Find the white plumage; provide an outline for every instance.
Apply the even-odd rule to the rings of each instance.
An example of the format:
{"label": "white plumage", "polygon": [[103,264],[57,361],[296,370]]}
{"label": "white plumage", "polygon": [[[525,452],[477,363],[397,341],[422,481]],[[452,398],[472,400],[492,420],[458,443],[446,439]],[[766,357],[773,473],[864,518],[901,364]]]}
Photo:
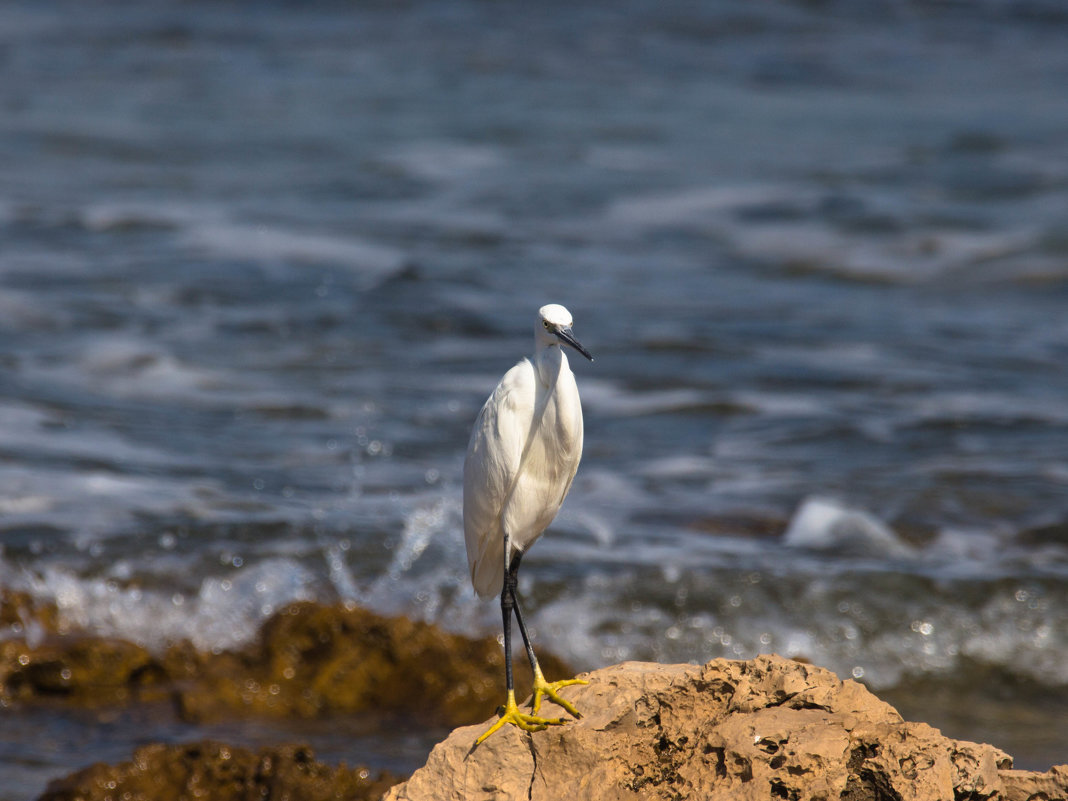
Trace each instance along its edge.
{"label": "white plumage", "polygon": [[[483,406],[472,432],[464,465],[464,497],[463,510],[466,546],[472,581],[477,594],[486,598],[502,591],[505,570],[515,551],[525,552],[554,519],[569,490],[578,467],[583,448],[583,421],[579,392],[562,345],[571,346],[588,358],[592,358],[570,333],[571,315],[563,306],[552,304],[541,307],[535,329],[535,355],[521,361],[508,371]],[[511,543],[509,553],[505,554],[506,539]]]}

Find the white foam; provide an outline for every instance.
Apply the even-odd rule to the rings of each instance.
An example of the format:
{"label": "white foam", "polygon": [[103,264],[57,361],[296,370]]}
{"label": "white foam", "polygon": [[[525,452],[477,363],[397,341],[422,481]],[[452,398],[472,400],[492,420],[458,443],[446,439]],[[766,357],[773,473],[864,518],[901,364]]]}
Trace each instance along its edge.
{"label": "white foam", "polygon": [[956,527],[947,527],[940,530],[932,541],[925,548],[925,555],[942,563],[957,565],[957,570],[966,563],[981,570],[990,568],[991,555],[1004,552],[1007,536],[988,529],[964,529]]}
{"label": "white foam", "polygon": [[666,412],[672,412],[710,405],[714,400],[709,394],[699,390],[686,388],[640,391],[623,390],[618,385],[606,380],[584,377],[580,388],[583,404],[590,412],[603,416],[634,417]]}
{"label": "white foam", "polygon": [[134,203],[117,200],[93,202],[78,211],[78,215],[84,225],[92,231],[106,231],[117,228],[142,226],[151,227],[178,228],[193,224],[219,213],[219,209],[212,209],[202,206],[194,206],[187,204],[160,202],[140,202]]}
{"label": "white foam", "polygon": [[224,519],[236,509],[247,518],[256,510],[248,501],[222,491],[214,480],[203,478],[175,479],[166,470],[175,465],[146,461],[138,465],[151,471],[143,474],[128,473],[120,475],[104,469],[63,470],[40,467],[31,471],[0,466],[0,506],[5,507],[4,527],[8,529],[25,527],[45,529],[31,539],[31,546],[40,549],[60,544],[63,549],[74,548],[95,557],[107,551],[109,539],[127,534],[131,526],[145,517],[179,519]]}
{"label": "white foam", "polygon": [[732,403],[762,414],[778,417],[828,417],[835,413],[826,400],[813,396],[807,396],[795,390],[779,392],[757,391],[736,391],[730,393],[729,398]]}
{"label": "white foam", "polygon": [[438,620],[446,611],[458,621],[470,621],[478,617],[477,602],[470,584],[464,544],[460,495],[456,491],[443,494],[439,491],[416,500],[413,506],[405,515],[402,532],[396,540],[389,543],[391,554],[390,564],[380,575],[362,588],[355,600],[368,607],[391,614],[404,614],[417,619]]}
{"label": "white foam", "polygon": [[744,185],[703,186],[643,195],[614,201],[604,212],[604,222],[614,226],[624,226],[631,231],[684,225],[713,226],[725,226],[730,213],[749,205],[785,202],[805,204],[811,203],[814,197],[813,193],[799,187],[771,184],[742,184]]}
{"label": "white foam", "polygon": [[648,477],[662,479],[681,479],[710,478],[718,472],[715,460],[708,457],[693,455],[677,455],[651,459],[645,462],[639,467],[639,472]]}
{"label": "white foam", "polygon": [[349,234],[343,235],[326,231],[299,230],[271,224],[232,220],[224,208],[163,202],[134,204],[122,201],[101,201],[77,210],[76,214],[89,229],[105,231],[113,228],[139,225],[175,228],[179,241],[188,247],[211,256],[268,262],[282,261],[303,264],[339,266],[349,269],[363,277],[369,286],[375,285],[404,268],[408,261],[407,255],[399,249]]}
{"label": "white foam", "polygon": [[613,546],[617,540],[617,530],[615,525],[605,516],[586,511],[574,511],[570,510],[561,513],[560,519],[562,523],[579,528],[588,535],[599,548],[607,548]]}
{"label": "white foam", "polygon": [[819,497],[810,497],[805,499],[791,520],[783,536],[783,543],[791,547],[836,551],[840,553],[888,556],[901,558],[915,556],[915,550],[903,541],[884,523],[868,512],[850,508],[830,499]]}
{"label": "white foam", "polygon": [[844,678],[861,676],[876,687],[891,687],[911,674],[953,675],[963,656],[1056,686],[1068,680],[1068,636],[1059,624],[1066,600],[1062,594],[1024,588],[991,587],[990,598],[977,609],[958,599],[956,582],[940,585],[906,580],[903,585],[864,571],[828,580],[822,567],[801,564],[793,566],[788,576],[770,569],[704,569],[689,564],[653,575],[646,569],[588,570],[585,576],[527,612],[534,628],[543,634],[541,643],[584,669],[623,659],[700,662],[718,656],[749,658],[763,652],[804,657],[828,667]]}
{"label": "white foam", "polygon": [[[187,640],[200,650],[236,648],[252,640],[265,620],[287,602],[316,599],[317,577],[296,561],[288,559],[267,559],[222,576],[213,576],[203,579],[197,591],[189,595],[174,590],[164,593],[136,586],[126,586],[110,577],[84,578],[69,570],[53,565],[46,566],[38,573],[15,574],[7,568],[6,585],[30,590],[37,597],[57,604],[60,631],[89,630],[99,635],[121,638],[158,651],[170,643]],[[175,562],[175,569],[181,572],[180,562]],[[161,560],[154,567],[162,568]]]}
{"label": "white foam", "polygon": [[443,182],[452,182],[461,179],[470,179],[472,175],[502,166],[506,161],[497,148],[489,146],[439,140],[430,140],[411,143],[395,148],[383,157],[386,162],[402,169],[413,176],[422,179]]}
{"label": "white foam", "polygon": [[1028,420],[1064,425],[1068,424],[1068,404],[1063,403],[1063,398],[1052,392],[1047,395],[1027,395],[992,390],[974,391],[935,391],[925,393],[911,400],[907,412],[906,421],[914,423],[946,421],[1013,422]]}
{"label": "white foam", "polygon": [[[896,572],[885,561],[853,559],[830,540],[831,553],[789,551],[764,541],[733,548],[729,537],[695,539],[682,560],[672,539],[644,538],[589,509],[601,507],[586,501],[571,515],[565,514],[532,553],[520,578],[525,608],[539,647],[558,653],[582,669],[631,658],[667,661],[703,661],[717,656],[744,657],[770,652],[807,657],[845,676],[861,675],[875,686],[891,686],[910,673],[950,674],[964,656],[1053,683],[1068,681],[1068,636],[1060,625],[1066,599],[1053,582],[1042,585],[944,573],[931,560],[958,561],[960,539],[949,535],[925,557],[926,568],[939,581]],[[246,560],[245,567],[205,577],[185,590],[154,590],[144,565],[117,559],[104,575],[86,579],[75,569],[55,564],[31,574],[0,561],[2,583],[57,602],[62,625],[129,639],[155,649],[177,639],[188,639],[201,649],[239,648],[253,637],[268,616],[288,601],[343,598],[377,610],[436,622],[453,631],[481,635],[500,631],[497,604],[478,601],[470,590],[456,493],[437,490],[419,498],[404,516],[403,531],[391,545],[389,564],[361,586],[354,551],[323,540],[327,571],[305,565],[300,553]],[[198,556],[156,552],[150,559],[154,575],[189,576]],[[848,509],[812,498],[807,505],[818,540]],[[988,597],[975,609],[959,596],[962,581],[973,596],[978,588]],[[590,537],[561,536],[577,527],[592,532]],[[561,574],[555,563],[583,566]]]}
{"label": "white foam", "polygon": [[77,347],[72,347],[62,362],[28,363],[21,368],[24,375],[56,386],[90,390],[105,396],[127,399],[175,401],[195,406],[237,408],[286,408],[302,402],[330,416],[343,417],[349,407],[341,402],[324,402],[320,396],[301,387],[280,387],[273,383],[275,377],[266,371],[243,370],[221,370],[196,364],[178,356],[159,346],[117,333],[84,337]]}
{"label": "white foam", "polygon": [[[606,209],[602,221],[610,230],[632,235],[660,228],[682,228],[717,237],[741,257],[782,266],[799,266],[809,270],[867,280],[902,282],[920,282],[1009,260],[1021,260],[1023,267],[1040,248],[1043,232],[1040,225],[1022,225],[990,231],[958,230],[911,224],[904,233],[881,237],[868,231],[854,231],[824,219],[819,208],[821,193],[815,189],[789,184],[747,184],[731,186],[693,187],[617,200]],[[865,199],[873,211],[900,216],[909,204],[894,195],[878,196],[869,192]],[[780,207],[793,213],[792,218],[741,222],[736,217],[752,206]]]}
{"label": "white foam", "polygon": [[307,264],[336,265],[350,268],[376,283],[400,271],[407,263],[407,255],[398,249],[350,236],[345,237],[323,233],[288,230],[274,226],[218,221],[200,223],[186,231],[186,239],[191,246],[217,256],[254,260],[281,260]]}
{"label": "white foam", "polygon": [[799,265],[811,270],[865,279],[899,282],[919,282],[958,272],[977,264],[1022,253],[1036,246],[1039,233],[1029,228],[991,232],[970,232],[921,230],[883,239],[840,230],[825,222],[808,220],[797,222],[737,226],[730,231],[730,243],[737,253],[748,258],[784,265]]}
{"label": "white foam", "polygon": [[207,399],[224,391],[232,392],[248,385],[234,375],[192,365],[157,346],[145,343],[128,335],[110,334],[83,337],[67,354],[63,362],[45,362],[24,365],[22,370],[25,375],[60,386],[89,387],[111,396],[143,398],[180,398],[190,401]]}

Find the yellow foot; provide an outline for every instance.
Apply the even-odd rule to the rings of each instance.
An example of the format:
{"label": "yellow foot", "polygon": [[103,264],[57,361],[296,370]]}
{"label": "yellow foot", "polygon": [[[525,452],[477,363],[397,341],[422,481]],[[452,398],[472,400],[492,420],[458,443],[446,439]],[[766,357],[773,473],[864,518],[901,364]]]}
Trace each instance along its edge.
{"label": "yellow foot", "polygon": [[565,722],[560,718],[544,718],[531,714],[520,712],[516,703],[514,691],[509,690],[505,707],[499,719],[485,732],[476,739],[475,746],[479,745],[491,735],[509,723],[527,731],[540,731],[551,725],[559,725]]}
{"label": "yellow foot", "polygon": [[539,667],[535,667],[533,689],[532,713],[536,715],[540,707],[543,696],[560,706],[577,719],[582,717],[571,703],[561,697],[557,691],[564,687],[574,685],[587,685],[588,681],[580,679],[569,679],[556,681],[551,683],[546,681]]}

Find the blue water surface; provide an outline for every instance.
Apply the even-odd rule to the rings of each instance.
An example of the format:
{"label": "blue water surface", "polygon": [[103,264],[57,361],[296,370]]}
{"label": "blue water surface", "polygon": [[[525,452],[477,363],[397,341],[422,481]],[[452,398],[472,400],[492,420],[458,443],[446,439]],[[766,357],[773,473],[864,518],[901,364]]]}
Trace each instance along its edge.
{"label": "blue water surface", "polygon": [[[546,301],[566,304],[596,362],[575,364],[586,416],[586,455],[564,511],[525,562],[522,584],[538,642],[585,670],[629,658],[692,662],[770,652],[805,657],[885,693],[905,712],[967,739],[991,739],[1031,768],[1064,761],[1068,702],[1068,55],[1068,12],[1057,2],[773,2],[411,3],[15,2],[0,11],[0,583],[57,602],[64,624],[157,647],[181,638],[215,650],[243,645],[289,599],[348,600],[472,633],[494,632],[499,612],[470,593],[461,530],[461,466],[471,422],[499,375],[531,350],[535,310]],[[1,799],[34,798],[48,779],[97,759],[119,759],[142,741],[198,736],[174,722],[147,729],[24,710],[0,718]],[[348,753],[325,734],[296,730],[333,757],[411,770],[430,744],[350,737]]]}

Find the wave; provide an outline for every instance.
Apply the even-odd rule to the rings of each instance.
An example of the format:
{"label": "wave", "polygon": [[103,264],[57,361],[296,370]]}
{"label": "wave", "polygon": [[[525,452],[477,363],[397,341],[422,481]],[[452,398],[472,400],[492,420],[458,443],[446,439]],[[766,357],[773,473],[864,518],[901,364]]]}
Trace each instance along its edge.
{"label": "wave", "polygon": [[[1048,686],[1068,685],[1068,633],[1061,624],[1068,609],[1068,584],[1054,568],[1044,573],[1001,537],[945,532],[923,547],[907,545],[884,523],[868,513],[816,497],[802,504],[781,538],[693,534],[684,544],[596,503],[563,514],[525,560],[520,589],[536,643],[584,669],[622,660],[701,661],[716,657],[744,658],[770,652],[805,658],[878,687],[890,687],[920,675],[949,676],[964,663],[986,666]],[[363,542],[285,527],[256,535],[256,547],[242,547],[233,536],[215,536],[223,552],[214,568],[206,571],[200,555],[161,541],[160,548],[110,562],[92,572],[62,559],[0,559],[2,585],[56,603],[62,626],[128,639],[155,649],[185,638],[201,649],[221,650],[247,644],[274,610],[292,600],[349,601],[381,612],[428,620],[469,635],[498,631],[499,613],[496,603],[479,601],[471,591],[464,552],[459,497],[453,491],[428,491],[403,514],[403,526],[395,535]],[[591,489],[607,498],[634,488],[600,480],[594,470]]]}
{"label": "wave", "polygon": [[184,239],[188,246],[214,257],[238,258],[244,260],[272,260],[302,264],[338,266],[350,269],[365,279],[368,287],[377,285],[404,270],[408,263],[407,255],[398,249],[351,236],[339,236],[321,232],[298,231],[271,225],[218,221],[212,222],[202,221],[184,232]]}
{"label": "wave", "polygon": [[[410,263],[409,255],[399,248],[349,233],[341,234],[332,231],[234,219],[231,211],[222,206],[159,201],[141,202],[110,200],[97,202],[63,212],[53,209],[48,211],[54,222],[66,221],[91,232],[117,234],[148,230],[169,233],[172,247],[205,258],[337,267],[348,270],[363,280],[365,288],[374,287],[407,269]],[[47,212],[35,211],[38,216]]]}
{"label": "wave", "polygon": [[717,240],[738,258],[796,273],[807,272],[866,282],[913,284],[954,276],[1004,278],[1024,278],[1035,271],[1048,231],[1043,221],[995,230],[953,226],[939,220],[936,210],[918,211],[904,199],[868,188],[863,202],[809,186],[785,184],[744,184],[735,186],[695,187],[620,199],[609,204],[599,222],[606,232],[627,238],[640,237],[661,230],[685,230]]}

